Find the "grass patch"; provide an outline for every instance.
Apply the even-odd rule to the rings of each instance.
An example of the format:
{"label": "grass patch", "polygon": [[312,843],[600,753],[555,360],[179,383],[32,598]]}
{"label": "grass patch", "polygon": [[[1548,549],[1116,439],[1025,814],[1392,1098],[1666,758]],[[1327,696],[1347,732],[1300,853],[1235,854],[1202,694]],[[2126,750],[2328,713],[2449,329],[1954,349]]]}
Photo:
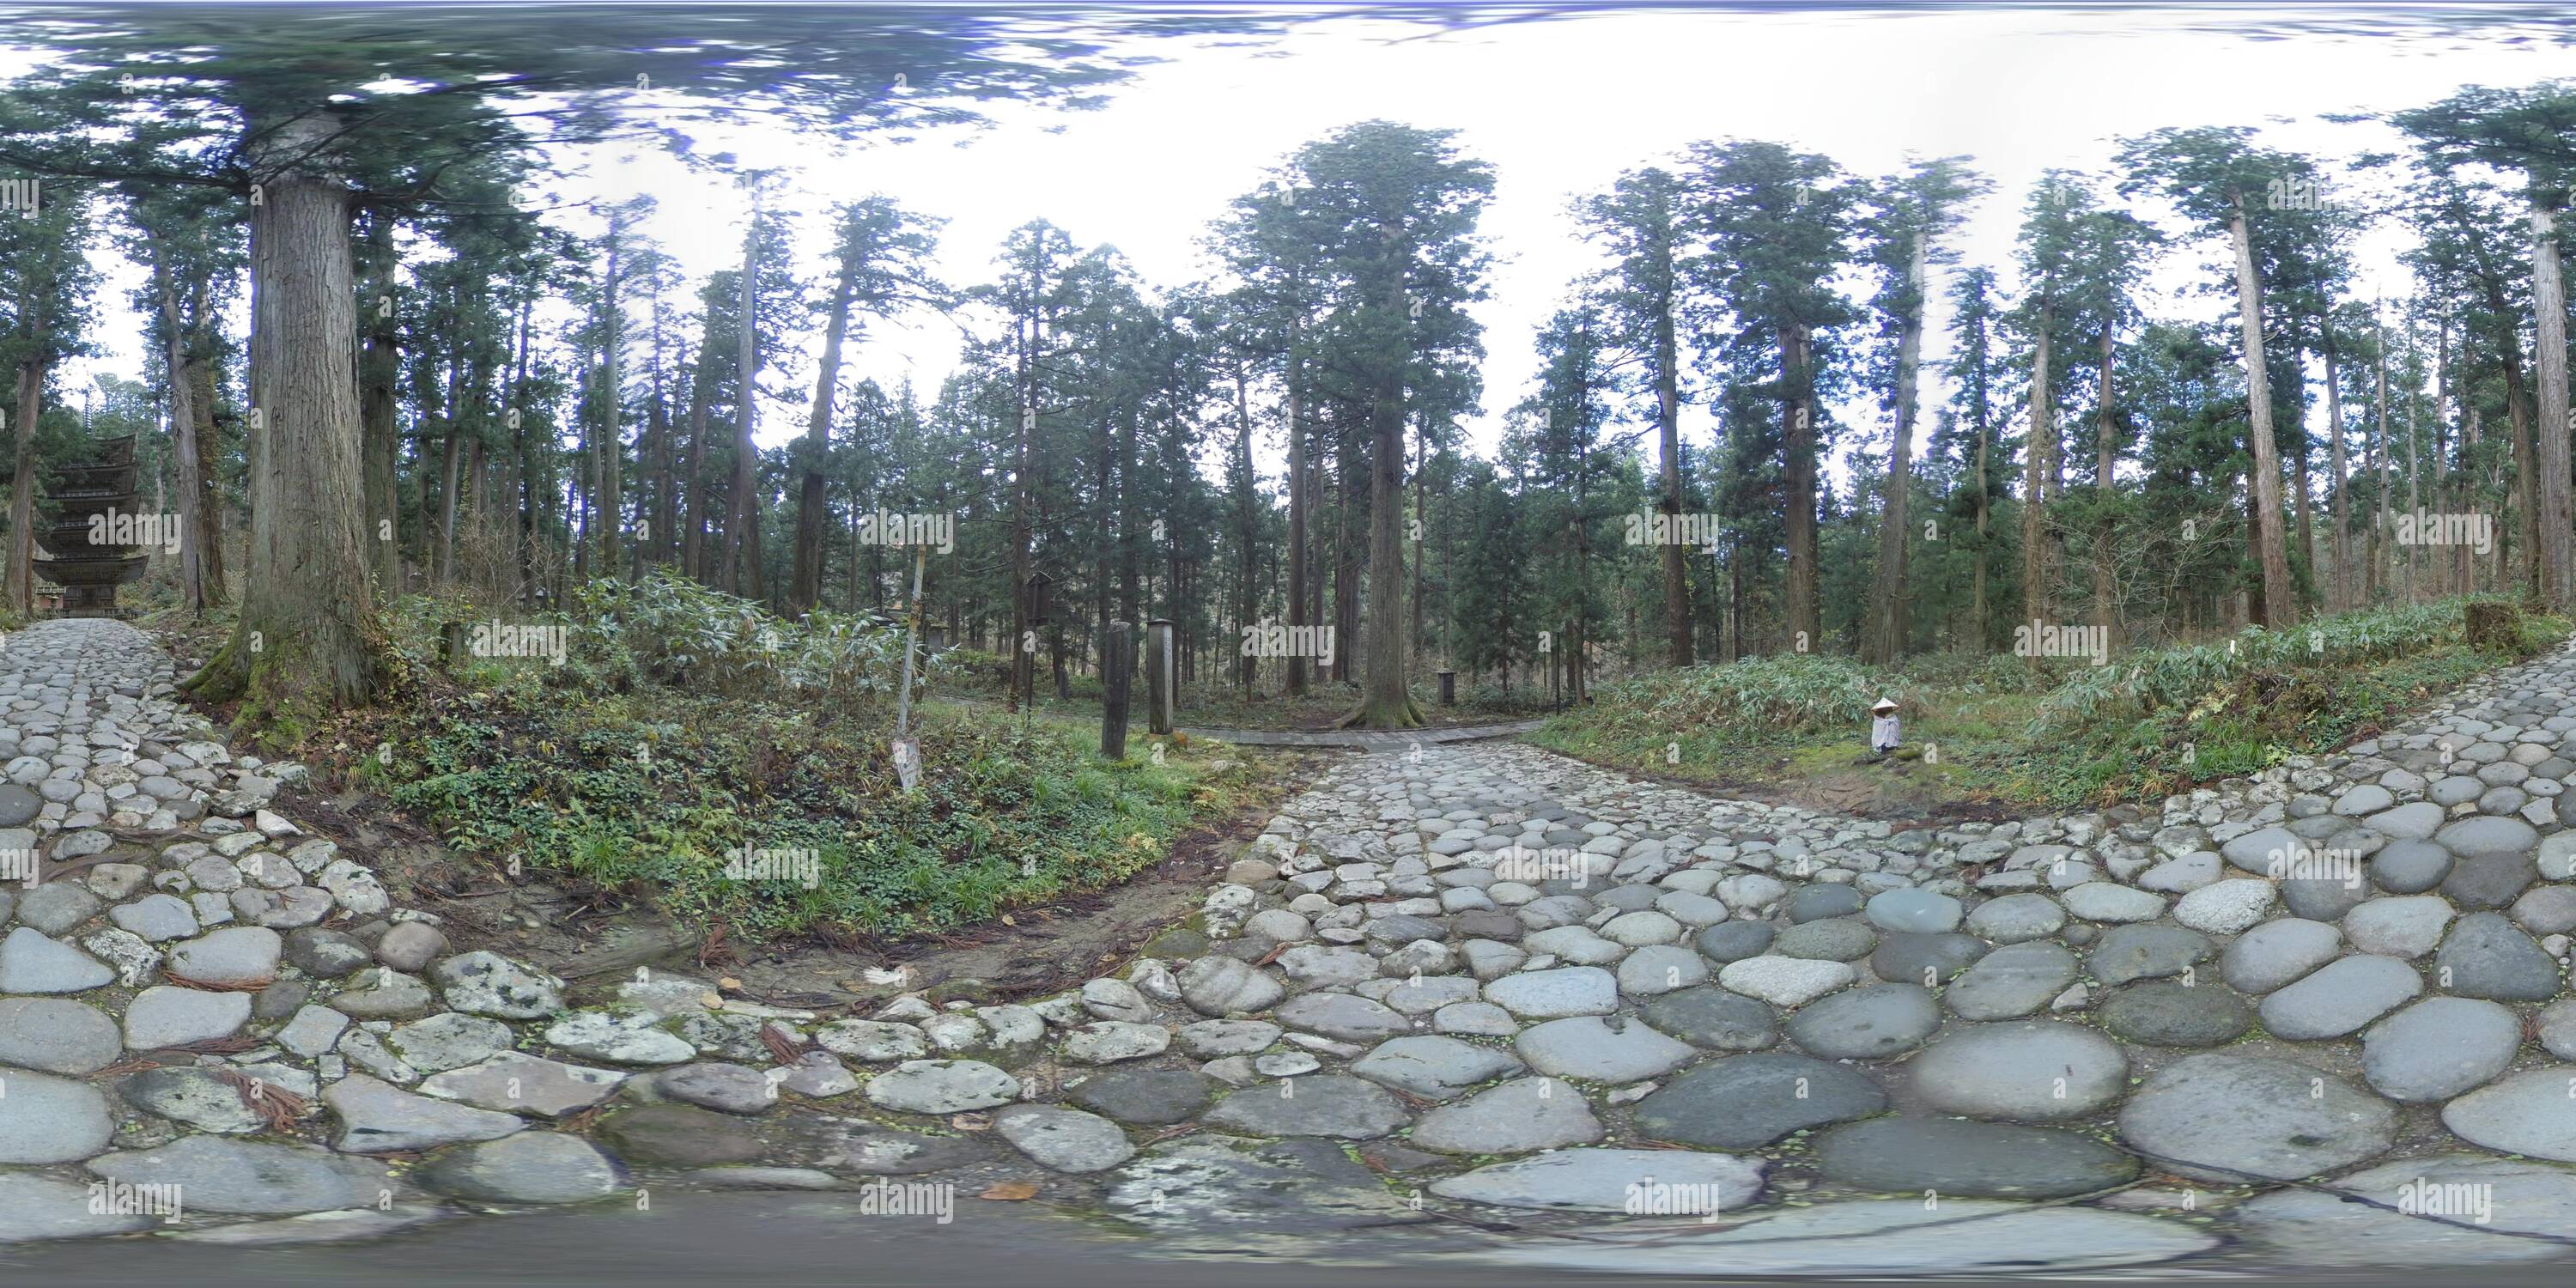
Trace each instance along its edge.
{"label": "grass patch", "polygon": [[[502,623],[565,627],[563,658],[437,657],[440,624],[490,620],[468,603],[411,597],[393,610],[404,672],[394,699],[315,740],[340,752],[314,762],[385,793],[463,852],[651,902],[677,919],[749,941],[809,933],[829,939],[895,938],[940,931],[1116,883],[1163,859],[1174,841],[1208,818],[1233,811],[1255,786],[1248,765],[1217,747],[1132,737],[1125,760],[1101,759],[1096,729],[1040,716],[1024,737],[1016,718],[935,697],[944,673],[935,667],[913,714],[924,765],[919,792],[903,794],[890,755],[901,641],[884,623],[819,615],[794,624],[769,617],[754,605],[660,576],[627,586],[595,586],[572,612],[553,617],[499,616]],[[814,879],[744,879],[727,861],[744,851],[783,851],[812,867]]]}
{"label": "grass patch", "polygon": [[[2568,637],[2565,617],[2525,617],[2505,648],[2473,649],[2463,637],[2463,600],[2344,613],[2279,633],[2249,629],[2217,643],[2133,650],[2098,668],[2077,661],[1948,656],[1917,659],[1898,669],[1873,668],[1844,657],[1786,656],[1648,675],[1605,688],[1596,707],[1555,717],[1532,741],[1595,763],[1722,784],[1790,785],[1833,780],[1860,795],[1877,788],[1908,802],[1981,802],[2046,809],[2084,808],[2172,794],[2371,735],[2437,696],[2497,667],[2528,658]],[[1899,700],[1910,759],[1867,761],[1868,708],[1883,695]]]}

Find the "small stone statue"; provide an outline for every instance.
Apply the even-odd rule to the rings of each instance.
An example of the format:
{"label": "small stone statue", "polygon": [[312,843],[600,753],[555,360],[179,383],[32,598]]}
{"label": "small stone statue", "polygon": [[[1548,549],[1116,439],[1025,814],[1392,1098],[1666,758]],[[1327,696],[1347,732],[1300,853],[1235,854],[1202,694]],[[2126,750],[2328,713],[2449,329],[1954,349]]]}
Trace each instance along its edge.
{"label": "small stone statue", "polygon": [[1900,745],[1901,737],[1898,715],[1898,703],[1892,698],[1882,698],[1872,709],[1871,750],[1875,759],[1883,759]]}

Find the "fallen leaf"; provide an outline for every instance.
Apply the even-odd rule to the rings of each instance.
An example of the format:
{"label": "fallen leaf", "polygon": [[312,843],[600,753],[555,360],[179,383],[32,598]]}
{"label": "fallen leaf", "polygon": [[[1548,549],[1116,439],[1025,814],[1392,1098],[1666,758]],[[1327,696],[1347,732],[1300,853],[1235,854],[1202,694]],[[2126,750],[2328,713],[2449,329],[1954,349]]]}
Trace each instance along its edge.
{"label": "fallen leaf", "polygon": [[1022,1201],[1034,1198],[1041,1186],[1036,1182],[1011,1181],[994,1183],[978,1196],[982,1199],[997,1201]]}

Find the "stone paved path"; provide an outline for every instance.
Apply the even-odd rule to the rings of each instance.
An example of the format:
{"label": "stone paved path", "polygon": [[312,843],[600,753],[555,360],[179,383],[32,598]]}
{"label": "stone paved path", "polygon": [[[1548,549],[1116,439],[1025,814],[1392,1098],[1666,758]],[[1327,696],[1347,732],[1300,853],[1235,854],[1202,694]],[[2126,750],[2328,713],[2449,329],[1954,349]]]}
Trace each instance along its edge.
{"label": "stone paved path", "polygon": [[1413,748],[1512,736],[1537,730],[1547,722],[1541,719],[1514,722],[1403,731],[1345,730],[1298,731],[1182,728],[1183,733],[1242,746],[1338,747],[1381,752],[1407,752]]}
{"label": "stone paved path", "polygon": [[2213,1255],[2311,1265],[2559,1260],[2575,1241],[2576,1004],[2564,983],[2576,890],[2576,653],[2562,651],[2474,686],[2399,732],[2151,806],[1933,830],[1697,796],[1496,741],[1351,758],[1290,803],[1217,879],[1201,914],[1121,975],[1025,1004],[902,999],[869,1016],[815,1016],[726,999],[708,981],[649,974],[586,994],[502,955],[452,951],[432,917],[393,907],[370,873],[289,818],[299,770],[232,757],[168,702],[168,662],[124,625],[73,621],[31,627],[0,648],[4,767],[0,844],[44,850],[45,881],[0,902],[0,1241],[144,1232],[237,1245],[368,1236],[484,1209],[645,1198],[659,1186],[884,1192],[885,1180],[953,1189],[961,1221],[991,1185],[1105,1213],[1179,1251],[1304,1258],[1348,1232],[1503,1230],[1466,1257],[1507,1265],[1644,1272],[1845,1275],[2138,1266]]}

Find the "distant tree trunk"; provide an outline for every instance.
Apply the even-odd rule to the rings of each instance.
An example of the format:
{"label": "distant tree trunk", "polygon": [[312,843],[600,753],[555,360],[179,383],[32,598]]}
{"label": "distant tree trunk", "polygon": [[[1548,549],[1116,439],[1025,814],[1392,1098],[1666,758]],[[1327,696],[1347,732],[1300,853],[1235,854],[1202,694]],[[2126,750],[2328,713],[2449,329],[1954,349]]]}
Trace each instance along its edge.
{"label": "distant tree trunk", "polygon": [[[2534,446],[2535,434],[2527,396],[2516,396],[2518,391],[2509,387],[2507,401],[2509,429],[2513,436],[2513,457],[2520,497],[2519,521],[2526,599],[2539,603],[2543,593],[2542,549],[2545,545],[2540,520],[2539,473]],[[2518,357],[2512,367],[2520,366]]]}
{"label": "distant tree trunk", "polygon": [[184,603],[192,614],[202,618],[210,607],[224,603],[227,594],[221,580],[220,517],[211,504],[212,381],[197,354],[197,309],[182,314],[175,279],[177,274],[165,245],[153,241],[151,273],[165,334],[164,365],[171,398],[171,418],[181,526],[180,577]]}
{"label": "distant tree trunk", "polygon": [[[849,533],[852,556],[849,565],[844,611],[855,613],[860,609],[862,598],[861,590],[863,561],[860,525],[861,507],[854,498],[850,511]],[[979,649],[983,632],[979,623],[977,634]]]}
{"label": "distant tree trunk", "polygon": [[217,399],[214,363],[217,350],[212,331],[209,277],[200,277],[192,286],[188,311],[192,337],[188,374],[192,389],[189,404],[195,427],[193,441],[200,467],[195,474],[195,503],[189,541],[198,548],[199,577],[208,606],[231,602],[223,554],[224,504],[217,482],[216,462],[221,458],[221,433],[214,411]]}
{"label": "distant tree trunk", "polygon": [[1974,648],[1988,648],[1993,638],[1988,583],[1991,531],[1991,495],[1989,477],[1990,433],[1981,399],[1978,410],[1974,473],[1976,490],[1974,501],[1977,541],[1972,574],[1972,615],[1976,632]]}
{"label": "distant tree trunk", "polygon": [[1413,664],[1419,665],[1423,646],[1423,601],[1424,567],[1422,530],[1427,526],[1427,480],[1430,446],[1427,416],[1417,427],[1414,472],[1414,503],[1410,528],[1412,535],[1409,647],[1408,654]]}
{"label": "distant tree trunk", "polygon": [[1138,456],[1136,445],[1136,417],[1132,410],[1121,415],[1115,433],[1117,490],[1116,565],[1119,570],[1119,619],[1133,623],[1139,619],[1139,555],[1137,535],[1142,526],[1135,511],[1136,489],[1134,481]]}
{"label": "distant tree trunk", "polygon": [[670,564],[676,547],[678,522],[675,500],[675,433],[664,381],[662,296],[657,283],[653,292],[652,365],[652,400],[648,430],[654,441],[651,508],[648,520],[650,527],[644,545],[653,563]]}
{"label": "distant tree trunk", "polygon": [[709,432],[709,407],[711,377],[704,364],[711,355],[702,343],[700,365],[693,377],[689,410],[689,436],[683,473],[686,480],[686,519],[680,539],[680,565],[684,574],[705,584],[713,584],[708,571],[704,535],[708,518],[708,483],[705,471]]}
{"label": "distant tree trunk", "polygon": [[[1234,466],[1239,473],[1240,489],[1237,499],[1238,537],[1242,559],[1242,578],[1238,626],[1252,627],[1258,607],[1257,578],[1258,538],[1257,483],[1254,468],[1246,373],[1242,358],[1238,355],[1232,363],[1237,425]],[[1238,686],[1248,698],[1256,684],[1258,660],[1251,649],[1239,649]]]}
{"label": "distant tree trunk", "polygon": [[2365,596],[2374,604],[2378,602],[2386,581],[2387,569],[2383,544],[2390,532],[2389,493],[2391,482],[2388,458],[2387,368],[2386,337],[2374,302],[2375,393],[2376,411],[2369,470],[2377,478],[2375,522],[2368,543],[2369,559]]}
{"label": "distant tree trunk", "polygon": [[396,527],[397,383],[400,371],[399,326],[392,304],[398,267],[392,215],[386,210],[369,211],[364,257],[369,270],[369,283],[360,303],[364,342],[359,370],[363,481],[366,501],[363,532],[380,603],[401,594],[401,553]]}
{"label": "distant tree trunk", "polygon": [[1028,290],[1031,311],[1023,318],[1014,318],[1013,332],[1017,343],[1015,385],[1020,400],[1015,430],[1011,520],[1012,598],[1012,627],[1005,645],[1013,660],[1013,709],[1034,705],[1035,661],[1033,647],[1036,624],[1029,592],[1033,572],[1030,468],[1038,405],[1036,353],[1041,337],[1038,300],[1040,270],[1033,263]]}
{"label": "distant tree trunk", "polygon": [[[1301,401],[1302,371],[1300,356],[1300,309],[1292,305],[1288,322],[1288,348],[1285,379],[1287,432],[1289,447],[1289,561],[1287,603],[1292,640],[1305,638],[1303,628],[1311,622],[1307,606],[1310,591],[1308,498],[1311,492],[1305,427]],[[1306,659],[1292,650],[1286,661],[1286,690],[1290,697],[1304,696],[1308,687]]]}
{"label": "distant tree trunk", "polygon": [[[1896,421],[1887,471],[1873,608],[1864,637],[1865,660],[1887,666],[1906,655],[1909,633],[1908,615],[1911,595],[1908,578],[1911,437],[1916,410],[1923,325],[1923,288],[1927,277],[1929,225],[1916,229],[1908,271],[1908,305],[1899,325],[1895,380]],[[1678,547],[1668,547],[1667,573],[1679,564]]]}
{"label": "distant tree trunk", "polygon": [[484,525],[478,507],[484,503],[473,464],[483,454],[487,407],[490,401],[493,357],[488,347],[477,343],[470,358],[454,424],[461,430],[470,425],[472,429],[464,434],[464,457],[459,466],[459,483],[453,489],[452,507],[458,513],[453,525],[469,535]]}
{"label": "distant tree trunk", "polygon": [[[2057,440],[2051,384],[2050,349],[2053,314],[2051,303],[2044,298],[2040,301],[2034,344],[2029,412],[2030,426],[2025,454],[2024,510],[2022,520],[2024,616],[2035,623],[2049,617],[2045,529],[2045,499]],[[2034,670],[2041,664],[2037,649],[2030,651],[2028,663]]]}
{"label": "distant tree trunk", "polygon": [[753,520],[757,509],[756,382],[757,348],[756,283],[758,231],[756,209],[751,229],[747,231],[740,279],[737,423],[729,510],[726,522],[722,590],[749,598],[757,579],[758,550],[754,542]]}
{"label": "distant tree trunk", "polygon": [[1740,660],[1748,654],[1744,633],[1744,620],[1746,593],[1743,563],[1745,554],[1739,540],[1731,545],[1728,558],[1728,591],[1727,614],[1730,619],[1728,646],[1722,656],[1729,663]]}
{"label": "distant tree trunk", "polygon": [[2260,286],[2241,194],[2236,196],[2229,228],[2234,246],[2241,338],[2248,390],[2250,431],[2254,461],[2255,544],[2262,577],[2263,622],[2267,629],[2284,630],[2297,624],[2297,606],[2290,582],[2282,524],[2281,469],[2274,432],[2268,375],[2264,350]]}
{"label": "distant tree trunk", "polygon": [[453,575],[454,529],[459,511],[458,486],[462,458],[464,366],[460,343],[459,351],[452,351],[448,362],[439,504],[434,570],[436,581],[442,586],[452,582]]}
{"label": "distant tree trunk", "polygon": [[2103,512],[2096,525],[2094,541],[2092,621],[2106,647],[2114,647],[2117,612],[2115,571],[2113,565],[2114,524],[2110,506],[2116,494],[2117,418],[2114,390],[2115,360],[2115,334],[2107,323],[2099,334],[2099,371],[2100,405],[2097,411],[2096,446],[2096,491]]}
{"label": "distant tree trunk", "polygon": [[2348,457],[2340,401],[2340,371],[2331,314],[2319,318],[2330,440],[2330,461],[2333,479],[2330,552],[2334,563],[2331,607],[2336,612],[2353,608],[2351,575],[2352,551],[2348,521]]}
{"label": "distant tree trunk", "polygon": [[[2317,549],[2313,531],[2312,474],[2310,467],[2310,440],[2304,426],[2303,413],[2292,418],[2296,432],[2296,450],[2290,467],[2295,481],[2292,499],[2295,523],[2303,559],[2313,581],[2317,572]],[[2303,355],[2295,351],[2292,355],[2298,388],[2294,394],[2294,404],[2304,407],[2304,370]]]}
{"label": "distant tree trunk", "polygon": [[1349,683],[1351,652],[1360,635],[1361,550],[1350,534],[1353,517],[1359,514],[1371,480],[1347,426],[1337,426],[1337,466],[1339,502],[1336,508],[1336,563],[1334,601],[1336,637],[1331,679],[1337,683]]}
{"label": "distant tree trunk", "polygon": [[2554,610],[2565,610],[2576,598],[2570,575],[2576,573],[2576,516],[2571,515],[2571,459],[2566,318],[2567,304],[2555,224],[2565,193],[2536,187],[2531,195],[2532,277],[2535,315],[2538,406],[2535,461],[2538,483],[2537,511],[2542,602]]}
{"label": "distant tree trunk", "polygon": [[[2435,459],[2438,463],[2448,448],[2447,433],[2441,402],[2452,374],[2449,341],[2449,319],[2444,317],[2438,335],[2435,379],[2437,401],[2435,423],[2437,446]],[[2419,488],[2421,447],[2416,420],[2416,396],[2407,398],[2407,471],[2408,493],[2407,514],[2418,514],[2420,506]],[[2409,602],[2420,602],[2421,542],[2408,542],[2406,552],[2407,566],[2406,583]],[[2410,313],[2408,321],[2409,350],[2415,349],[2414,316]],[[2440,476],[2436,474],[2437,489]]]}
{"label": "distant tree trunk", "polygon": [[[469,538],[481,536],[490,531],[488,450],[485,443],[478,436],[469,446],[466,468],[466,486],[467,508],[466,527]],[[475,554],[475,548],[469,543],[467,554]]]}
{"label": "distant tree trunk", "polygon": [[593,491],[597,499],[595,576],[615,578],[623,562],[621,551],[623,449],[621,423],[622,385],[621,360],[623,339],[621,298],[623,218],[612,212],[608,232],[602,304],[603,331]]}
{"label": "distant tree trunk", "polygon": [[[1671,270],[1668,242],[1658,242],[1656,279],[1668,297],[1658,303],[1655,319],[1654,385],[1663,495],[1659,506],[1678,528],[1684,497],[1678,445],[1678,347],[1671,295]],[[1672,666],[1685,667],[1693,665],[1693,634],[1683,546],[1677,541],[1666,541],[1661,552],[1665,590],[1666,633]]]}
{"label": "distant tree trunk", "polygon": [[510,430],[518,499],[518,528],[515,551],[518,570],[515,591],[526,597],[538,589],[542,567],[536,519],[538,493],[551,491],[550,471],[532,459],[534,449],[525,410],[529,397],[530,330],[535,290],[523,289],[519,298],[514,361],[505,424]]}
{"label": "distant tree trunk", "polygon": [[1823,643],[1819,599],[1817,497],[1817,428],[1814,423],[1814,393],[1809,330],[1803,322],[1789,321],[1781,329],[1784,384],[1785,521],[1784,528],[1788,558],[1785,615],[1795,652],[1820,651]]}
{"label": "distant tree trunk", "polygon": [[822,467],[829,448],[829,430],[842,348],[855,289],[861,249],[855,240],[844,248],[835,284],[808,427],[800,484],[796,537],[787,608],[798,615],[814,608],[820,597],[823,533],[828,520],[826,483]]}
{"label": "distant tree trunk", "polygon": [[371,627],[368,561],[362,537],[364,506],[356,384],[358,326],[352,277],[348,186],[316,162],[336,126],[319,113],[275,123],[255,116],[247,135],[260,142],[250,159],[259,184],[251,215],[253,408],[263,414],[250,482],[249,568],[234,636],[184,686],[209,703],[242,699],[233,732],[272,748],[293,743],[330,707],[365,705],[381,682],[383,644]]}

